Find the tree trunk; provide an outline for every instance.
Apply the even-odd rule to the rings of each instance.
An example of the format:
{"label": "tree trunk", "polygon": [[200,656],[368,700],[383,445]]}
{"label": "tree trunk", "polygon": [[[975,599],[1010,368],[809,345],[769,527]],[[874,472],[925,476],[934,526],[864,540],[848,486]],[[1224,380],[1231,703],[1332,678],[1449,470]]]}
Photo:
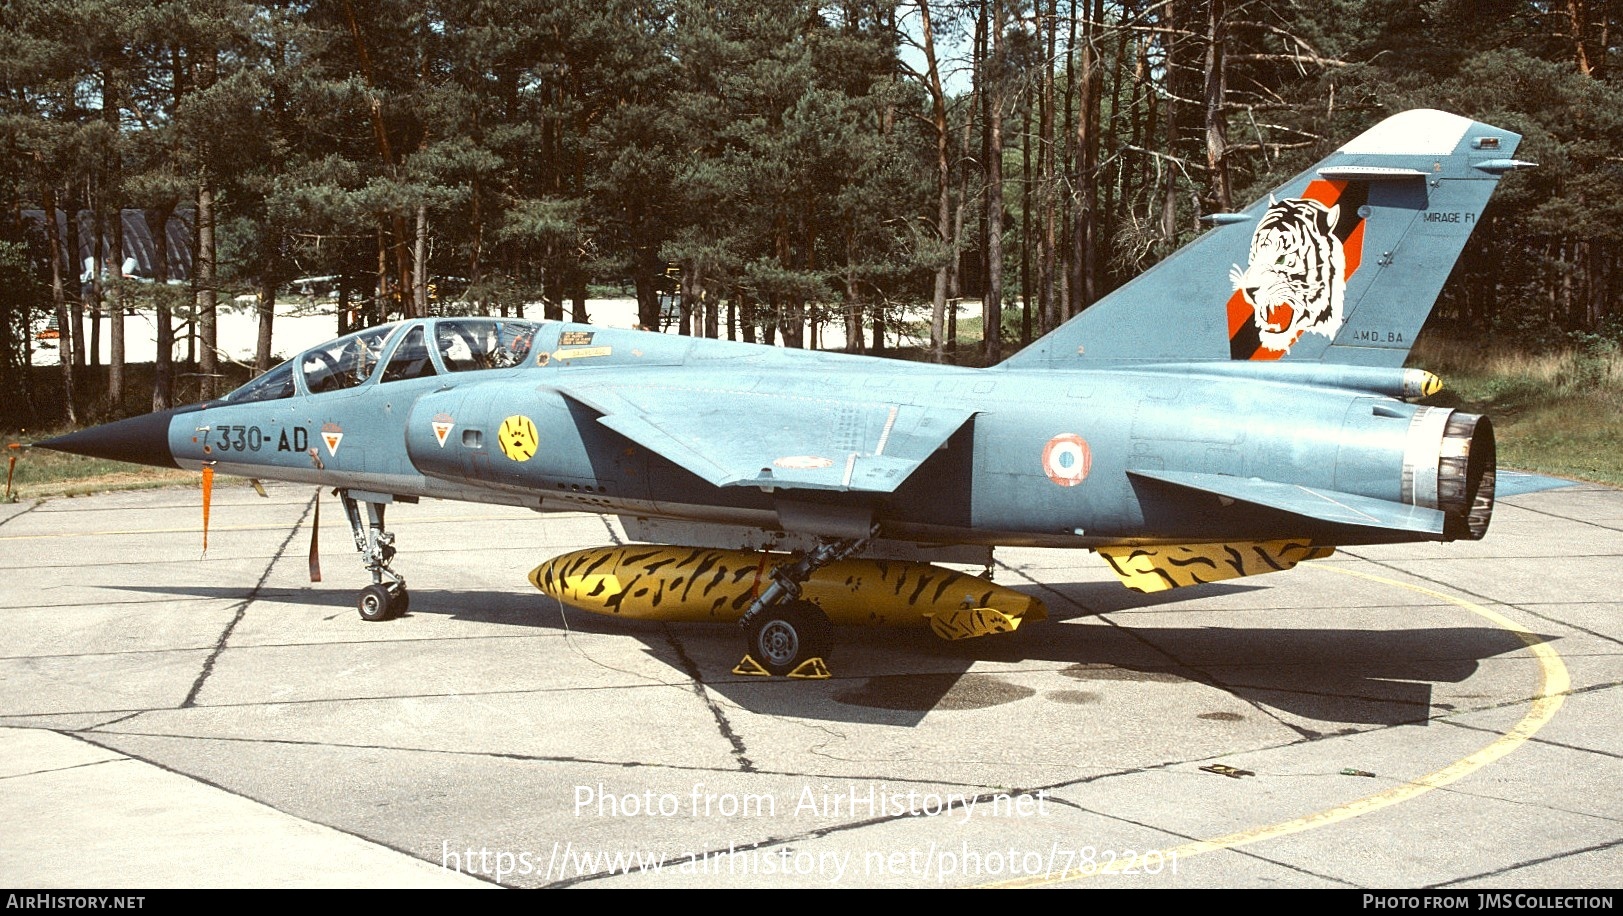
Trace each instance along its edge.
{"label": "tree trunk", "polygon": [[[1176,171],[1168,169],[1164,189],[1160,222],[1163,256],[1170,254],[1178,246],[1177,206],[1178,184]],[[1165,132],[1165,150],[1169,155],[1177,156],[1180,142],[1176,91],[1169,91],[1162,101]],[[1164,40],[1165,56],[1165,68],[1169,73],[1174,71],[1179,62],[1177,53],[1179,41],[1176,35],[1168,34]],[[1163,14],[1165,23],[1176,29],[1176,0],[1166,0]]]}
{"label": "tree trunk", "polygon": [[65,202],[66,214],[68,261],[73,287],[68,303],[70,318],[62,324],[60,333],[63,339],[71,344],[64,357],[71,351],[71,361],[74,367],[83,367],[86,363],[84,328],[85,260],[82,256],[83,247],[82,232],[79,215],[81,202],[71,193]]}
{"label": "tree trunk", "polygon": [[116,83],[110,67],[103,74],[102,111],[113,145],[103,186],[106,197],[104,212],[110,209],[111,229],[111,250],[108,262],[114,283],[109,311],[110,352],[109,357],[108,396],[115,416],[122,416],[125,367],[125,332],[126,289],[123,276],[124,246],[124,231],[122,215],[121,166],[118,146],[120,139],[120,108]]}
{"label": "tree trunk", "polygon": [[932,360],[937,363],[945,362],[944,339],[949,277],[956,255],[956,239],[949,224],[952,215],[950,198],[951,166],[949,155],[949,128],[946,109],[946,99],[942,85],[934,45],[933,31],[928,0],[918,0],[920,12],[936,146],[937,210],[937,231],[939,239],[952,250],[952,257],[936,271],[933,289],[930,346]]}
{"label": "tree trunk", "polygon": [[806,348],[806,308],[804,303],[797,300],[790,300],[780,305],[777,310],[777,329],[784,347],[802,349]]}
{"label": "tree trunk", "polygon": [[[863,333],[861,297],[855,267],[857,257],[854,228],[847,228],[847,261],[844,282],[844,299],[845,353],[863,353],[865,349]],[[938,282],[941,275],[938,271]]]}
{"label": "tree trunk", "polygon": [[349,274],[345,272],[340,274],[337,284],[337,302],[336,306],[337,318],[337,334],[342,336],[349,332],[352,319],[351,310],[351,286],[349,282]]}
{"label": "tree trunk", "polygon": [[[344,0],[343,7],[364,81],[369,90],[369,115],[380,158],[389,174],[397,176],[398,170],[383,114],[369,51],[350,0]],[[400,213],[392,211],[389,215],[392,228],[396,267],[394,282],[401,298],[401,310],[405,317],[418,317],[411,314],[415,309],[410,304],[416,300],[405,300],[406,290],[413,288],[411,256],[406,246],[407,232],[405,221]],[[388,313],[380,315],[380,322],[388,320]]]}
{"label": "tree trunk", "polygon": [[1609,296],[1609,283],[1606,269],[1607,263],[1602,251],[1597,250],[1596,246],[1586,244],[1586,260],[1588,272],[1588,298],[1585,325],[1590,331],[1599,331]]}
{"label": "tree trunk", "polygon": [[[196,153],[200,165],[197,176],[197,206],[194,245],[195,322],[198,328],[199,344],[199,399],[212,400],[218,391],[219,357],[217,326],[217,255],[214,175],[210,164],[214,150],[212,141],[205,138]],[[219,54],[217,50],[203,50],[197,58],[194,86],[198,89],[207,89],[215,84],[218,71]]]}
{"label": "tree trunk", "polygon": [[[543,318],[550,320],[562,320],[563,312],[561,296],[554,294],[554,286],[561,288],[562,283],[556,284],[552,282],[554,275],[562,272],[545,266],[538,270],[541,291],[540,296],[543,306]],[[556,246],[550,242],[545,245],[541,261],[542,265],[549,265],[556,262]],[[507,317],[507,309],[504,303],[502,310],[503,317]]]}
{"label": "tree trunk", "polygon": [[101,329],[102,305],[105,299],[105,288],[107,249],[104,202],[98,198],[93,201],[92,210],[95,229],[94,260],[90,289],[91,297],[86,303],[89,313],[90,329],[89,366],[101,365]]}
{"label": "tree trunk", "polygon": [[1079,312],[1092,304],[1098,297],[1097,242],[1098,195],[1097,184],[1097,169],[1099,142],[1100,82],[1096,44],[1102,13],[1097,1],[1093,13],[1084,24],[1080,59],[1078,65],[1083,74],[1075,136],[1077,169],[1072,185],[1080,190],[1080,200],[1075,203],[1072,232],[1072,307]]}
{"label": "tree trunk", "polygon": [[638,255],[633,275],[638,303],[639,324],[643,329],[656,331],[660,329],[661,308],[659,286],[660,271],[658,259],[645,252]]}
{"label": "tree trunk", "polygon": [[694,262],[690,261],[683,264],[679,284],[679,312],[678,333],[682,335],[692,335],[696,300],[695,282],[698,272]]}
{"label": "tree trunk", "polygon": [[1610,0],[1603,5],[1600,20],[1600,31],[1595,46],[1603,50],[1593,62],[1590,74],[1594,79],[1603,80],[1609,76],[1608,57],[1607,49],[1612,47],[1612,29],[1614,17],[1617,13],[1617,0]]}
{"label": "tree trunk", "polygon": [[[470,199],[470,214],[471,236],[469,256],[469,284],[471,289],[477,290],[482,282],[482,265],[481,260],[483,236],[483,225],[481,203],[481,192],[482,184],[476,175],[472,180]],[[480,293],[479,297],[482,302],[485,297]]]}
{"label": "tree trunk", "polygon": [[1226,20],[1226,0],[1209,0],[1209,6],[1205,76],[1206,133],[1208,167],[1218,212],[1228,212],[1231,207],[1231,190],[1226,153],[1227,149],[1226,120],[1223,109],[1226,92],[1225,66]]}
{"label": "tree trunk", "polygon": [[[1055,136],[1055,76],[1057,0],[1050,0],[1046,39],[1047,60],[1042,77],[1039,160],[1039,213],[1042,220],[1038,269],[1038,292],[1041,314],[1054,316],[1054,323],[1058,324],[1058,306],[1055,294],[1055,270],[1056,222],[1054,189],[1056,185]],[[1023,324],[1022,346],[1032,340],[1029,314]]]}
{"label": "tree trunk", "polygon": [[949,359],[955,359],[957,347],[957,327],[958,309],[963,297],[962,266],[964,230],[968,212],[972,171],[969,164],[975,112],[977,103],[977,90],[973,87],[966,105],[957,166],[959,170],[959,183],[958,196],[954,210],[948,290],[948,307],[945,348]]}
{"label": "tree trunk", "polygon": [[169,253],[167,226],[175,206],[174,201],[166,201],[161,205],[144,211],[155,244],[154,285],[155,323],[156,339],[152,396],[152,411],[163,410],[173,406],[173,349],[174,333],[169,292]]}
{"label": "tree trunk", "polygon": [[377,259],[376,278],[376,296],[370,319],[359,323],[363,327],[382,323],[388,320],[389,309],[388,304],[391,293],[391,281],[389,273],[388,242],[386,231],[380,218],[376,232]]}
{"label": "tree trunk", "polygon": [[[75,403],[75,369],[74,346],[64,285],[63,256],[63,240],[57,218],[57,204],[55,188],[48,185],[44,188],[42,202],[46,217],[47,235],[51,253],[51,278],[52,300],[59,331],[58,344],[66,418],[69,423],[76,425],[78,421]],[[68,260],[70,264],[78,260],[75,250]],[[69,225],[77,220],[76,214],[70,214]],[[75,269],[71,276],[79,277]],[[73,236],[76,242],[78,233],[74,232]]]}
{"label": "tree trunk", "polygon": [[211,176],[206,167],[200,171],[198,182],[194,264],[196,315],[199,337],[199,399],[204,400],[214,399],[217,391],[216,378],[219,372],[216,296],[217,287],[214,194]]}
{"label": "tree trunk", "polygon": [[571,309],[570,320],[579,323],[587,323],[589,319],[586,305],[588,291],[584,275],[580,275],[575,278],[572,285],[571,300]]}
{"label": "tree trunk", "polygon": [[990,73],[987,79],[987,159],[985,164],[987,187],[986,217],[987,227],[987,281],[983,307],[983,355],[988,366],[1001,360],[1001,330],[1003,285],[1003,215],[1002,162],[1003,148],[1002,125],[1003,92],[1001,74],[1003,51],[1002,29],[1003,17],[1003,0],[991,0],[992,10],[990,22]]}
{"label": "tree trunk", "polygon": [[[263,373],[272,367],[274,325],[277,300],[277,288],[285,265],[281,253],[284,235],[280,224],[272,220],[267,222],[262,234],[258,273],[258,292],[256,307],[258,322],[254,361],[256,372]],[[344,286],[341,275],[338,282],[340,290]]]}
{"label": "tree trunk", "polygon": [[428,291],[429,279],[427,265],[427,237],[428,229],[426,203],[419,202],[416,211],[412,269],[415,312],[418,317],[428,315]]}
{"label": "tree trunk", "polygon": [[108,383],[108,396],[116,415],[122,415],[126,356],[125,351],[125,320],[127,290],[123,272],[124,250],[124,236],[122,210],[115,199],[112,216],[112,230],[110,266],[113,283],[111,302],[109,308],[110,353]]}
{"label": "tree trunk", "polygon": [[1568,0],[1567,13],[1570,29],[1570,39],[1573,45],[1575,65],[1579,73],[1585,76],[1591,76],[1593,71],[1585,41],[1586,24],[1587,16],[1583,0]]}
{"label": "tree trunk", "polygon": [[[1064,94],[1059,110],[1063,113],[1063,123],[1056,128],[1063,141],[1063,153],[1054,170],[1054,177],[1075,175],[1077,152],[1075,141],[1077,60],[1076,55],[1079,0],[1070,0],[1065,72],[1066,76]],[[1075,216],[1075,193],[1062,193],[1057,186],[1053,193],[1059,226],[1057,249],[1056,282],[1058,286],[1056,311],[1060,315],[1075,314],[1073,275],[1075,271],[1075,260],[1072,240]]]}
{"label": "tree trunk", "polygon": [[255,368],[257,372],[263,373],[272,367],[274,318],[277,302],[277,284],[273,273],[267,272],[260,277],[257,301],[258,323],[255,356]]}
{"label": "tree trunk", "polygon": [[[1032,145],[1031,124],[1031,105],[1023,106],[1021,165],[1021,186],[1023,190],[1021,206],[1021,233],[1020,284],[1022,345],[1029,344],[1032,330],[1031,281],[1032,196],[1035,183],[1032,176],[1031,149]],[[1038,315],[1045,324],[1050,320],[1044,310]]]}
{"label": "tree trunk", "polygon": [[752,343],[757,342],[755,307],[751,301],[747,292],[740,287],[734,289],[737,301],[739,334],[743,342]]}

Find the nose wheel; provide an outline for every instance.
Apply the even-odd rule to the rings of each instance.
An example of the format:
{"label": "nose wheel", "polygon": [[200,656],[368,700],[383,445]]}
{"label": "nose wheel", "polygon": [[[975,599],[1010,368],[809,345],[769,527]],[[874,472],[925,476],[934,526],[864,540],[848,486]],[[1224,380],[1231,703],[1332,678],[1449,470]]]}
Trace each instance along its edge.
{"label": "nose wheel", "polygon": [[362,619],[369,621],[383,621],[405,614],[409,608],[409,593],[402,587],[393,587],[382,584],[373,584],[361,590],[357,598],[357,608]]}
{"label": "nose wheel", "polygon": [[[385,502],[358,499],[346,490],[337,490],[351,527],[357,549],[374,583],[362,589],[357,596],[357,608],[362,620],[383,621],[406,614],[410,600],[404,578],[392,569],[391,564],[396,551],[393,545],[394,536],[385,530]],[[365,505],[364,517],[360,508]]]}

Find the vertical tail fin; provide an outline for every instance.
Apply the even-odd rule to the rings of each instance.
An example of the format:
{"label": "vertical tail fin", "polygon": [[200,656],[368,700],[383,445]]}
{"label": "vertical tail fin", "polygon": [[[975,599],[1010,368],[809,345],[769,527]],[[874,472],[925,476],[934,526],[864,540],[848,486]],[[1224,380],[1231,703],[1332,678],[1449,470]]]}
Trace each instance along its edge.
{"label": "vertical tail fin", "polygon": [[1125,361],[1264,360],[1310,361],[1367,366],[1400,366],[1503,172],[1531,165],[1512,158],[1521,138],[1516,134],[1442,111],[1414,110],[1389,117],[1240,213],[1219,215],[1216,227],[1002,364],[1012,368],[1062,367]]}

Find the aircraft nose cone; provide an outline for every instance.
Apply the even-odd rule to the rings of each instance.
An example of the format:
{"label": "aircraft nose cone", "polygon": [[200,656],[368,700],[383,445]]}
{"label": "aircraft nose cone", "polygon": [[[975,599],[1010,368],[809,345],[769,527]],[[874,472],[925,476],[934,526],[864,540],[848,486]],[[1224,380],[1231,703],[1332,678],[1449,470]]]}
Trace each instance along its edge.
{"label": "aircraft nose cone", "polygon": [[94,427],[36,443],[36,447],[100,458],[163,467],[179,467],[170,451],[168,433],[171,418],[177,414],[198,409],[194,407],[161,411]]}

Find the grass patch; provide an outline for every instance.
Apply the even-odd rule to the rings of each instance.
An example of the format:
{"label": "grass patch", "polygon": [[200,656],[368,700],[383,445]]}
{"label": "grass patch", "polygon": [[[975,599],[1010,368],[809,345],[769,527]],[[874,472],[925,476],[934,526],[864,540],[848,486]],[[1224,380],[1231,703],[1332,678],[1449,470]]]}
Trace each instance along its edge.
{"label": "grass patch", "polygon": [[1445,380],[1445,390],[1425,402],[1489,415],[1495,424],[1499,464],[1554,475],[1623,486],[1623,347],[1603,339],[1549,352],[1531,352],[1511,347],[1475,344],[1437,334],[1422,335],[1411,356],[1411,365],[1431,370]]}
{"label": "grass patch", "polygon": [[36,449],[13,450],[4,449],[6,464],[14,454],[17,458],[12,480],[12,500],[84,495],[115,490],[142,489],[195,483],[199,477],[198,473],[171,468],[166,469]]}

